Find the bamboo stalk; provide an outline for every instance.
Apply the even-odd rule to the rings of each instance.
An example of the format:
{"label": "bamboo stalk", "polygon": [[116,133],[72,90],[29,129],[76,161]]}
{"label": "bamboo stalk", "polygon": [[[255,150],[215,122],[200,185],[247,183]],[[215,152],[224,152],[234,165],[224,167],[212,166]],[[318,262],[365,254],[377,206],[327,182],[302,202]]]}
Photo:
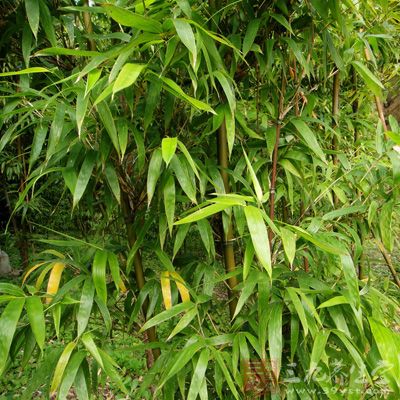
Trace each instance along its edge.
{"label": "bamboo stalk", "polygon": [[384,259],[386,264],[390,271],[392,275],[393,279],[398,287],[400,288],[400,280],[397,273],[392,261],[391,256],[384,246],[382,242],[378,240],[376,240],[376,242],[381,253]]}
{"label": "bamboo stalk", "polygon": [[[131,210],[126,193],[121,193],[121,206],[127,232],[128,241],[131,248],[133,247],[136,242],[136,234],[134,230],[134,217]],[[135,275],[137,286],[140,292],[145,284],[144,270],[143,263],[140,251],[138,250],[135,254],[133,261]],[[151,367],[153,363],[160,355],[160,349],[155,348],[147,352],[147,366]],[[157,337],[155,327],[151,327],[146,332],[149,342],[157,342]],[[146,318],[148,307],[148,300],[147,297],[142,306],[143,317]]]}
{"label": "bamboo stalk", "polygon": [[[277,170],[277,166],[279,142],[284,111],[284,99],[286,87],[286,81],[283,73],[280,93],[279,97],[278,114],[278,119],[276,123],[276,131],[275,144],[273,152],[273,157],[271,179],[270,187],[269,208],[269,218],[273,221],[275,217],[275,194],[276,188]],[[272,247],[273,231],[269,228],[268,235],[269,245],[271,249]]]}
{"label": "bamboo stalk", "polygon": [[[90,35],[93,34],[93,26],[89,12],[83,12],[83,17],[84,25],[86,33]],[[92,51],[96,51],[96,45],[93,39],[88,38],[87,40],[89,49]],[[89,2],[90,1],[86,0],[84,2],[84,6],[89,7]]]}
{"label": "bamboo stalk", "polygon": [[[218,161],[221,175],[226,193],[230,193],[229,177],[227,172],[228,164],[229,164],[227,136],[225,118],[218,131],[217,141],[218,149]],[[235,271],[236,265],[234,251],[234,244],[233,227],[230,219],[228,226],[227,232],[223,234],[223,249],[225,268],[227,273]],[[236,276],[228,278],[228,285],[229,307],[231,319],[234,315],[237,303],[237,299],[233,292],[233,288],[238,284]],[[221,222],[222,220],[222,213],[221,215]]]}

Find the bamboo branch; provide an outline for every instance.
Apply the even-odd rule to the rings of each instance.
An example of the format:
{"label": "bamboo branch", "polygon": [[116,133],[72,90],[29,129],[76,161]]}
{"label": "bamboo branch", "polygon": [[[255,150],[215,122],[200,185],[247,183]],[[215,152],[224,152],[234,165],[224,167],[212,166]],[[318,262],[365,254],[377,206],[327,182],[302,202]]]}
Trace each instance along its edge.
{"label": "bamboo branch", "polygon": [[389,269],[396,284],[400,289],[400,280],[397,274],[397,272],[394,266],[392,261],[391,256],[387,251],[383,244],[380,240],[376,239],[376,242],[379,249],[384,259],[386,264]]}

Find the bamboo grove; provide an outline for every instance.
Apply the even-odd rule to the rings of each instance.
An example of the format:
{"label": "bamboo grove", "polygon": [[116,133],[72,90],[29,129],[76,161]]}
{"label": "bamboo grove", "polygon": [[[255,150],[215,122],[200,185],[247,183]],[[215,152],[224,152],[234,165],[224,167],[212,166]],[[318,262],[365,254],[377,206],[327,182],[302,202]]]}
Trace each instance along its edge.
{"label": "bamboo grove", "polygon": [[[398,246],[400,170],[400,131],[396,117],[385,113],[385,101],[398,85],[400,8],[396,0],[269,0],[259,1],[131,0],[107,1],[26,0],[1,2],[1,87],[0,144],[1,186],[11,205],[8,229],[20,243],[23,277],[18,282],[0,282],[0,374],[6,374],[19,365],[38,364],[21,398],[29,399],[39,387],[46,398],[66,399],[71,386],[79,399],[93,398],[101,379],[112,381],[124,398],[191,399],[329,399],[400,398],[399,280],[393,255]],[[139,385],[128,386],[129,374],[120,369],[109,354],[109,345],[117,334],[138,337],[142,344],[129,350],[133,357],[146,357],[147,368]],[[72,221],[81,221],[71,230],[50,224],[61,206]],[[370,251],[380,252],[384,265],[377,268],[367,258]],[[55,190],[59,198],[49,200],[49,193]]]}

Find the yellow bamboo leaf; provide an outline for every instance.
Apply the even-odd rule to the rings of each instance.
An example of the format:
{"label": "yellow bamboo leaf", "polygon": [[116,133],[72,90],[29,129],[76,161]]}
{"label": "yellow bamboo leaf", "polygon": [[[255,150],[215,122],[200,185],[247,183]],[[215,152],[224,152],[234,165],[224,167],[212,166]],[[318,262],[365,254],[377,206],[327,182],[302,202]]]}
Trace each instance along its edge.
{"label": "yellow bamboo leaf", "polygon": [[126,293],[127,291],[127,289],[123,281],[122,282],[122,278],[118,283],[118,287],[119,287],[122,293]]}
{"label": "yellow bamboo leaf", "polygon": [[53,264],[50,263],[42,270],[36,281],[36,283],[35,287],[37,291],[39,291],[48,272],[49,271],[52,269],[53,265]]}
{"label": "yellow bamboo leaf", "polygon": [[171,272],[170,274],[173,279],[174,279],[181,297],[182,301],[185,302],[190,301],[190,296],[189,291],[186,286],[186,284],[182,277],[176,272]]}
{"label": "yellow bamboo leaf", "polygon": [[45,264],[47,262],[40,262],[29,269],[25,274],[22,281],[22,285],[24,284],[29,275],[41,266]]}
{"label": "yellow bamboo leaf", "polygon": [[[66,264],[59,262],[56,263],[54,263],[49,279],[47,287],[47,294],[54,296],[57,293],[59,286],[63,270],[64,270]],[[52,297],[46,297],[46,304],[48,304],[52,301]]]}
{"label": "yellow bamboo leaf", "polygon": [[161,273],[161,278],[160,278],[162,293],[164,303],[165,307],[168,311],[172,306],[172,298],[170,280],[169,275],[171,274],[167,271],[165,271]]}

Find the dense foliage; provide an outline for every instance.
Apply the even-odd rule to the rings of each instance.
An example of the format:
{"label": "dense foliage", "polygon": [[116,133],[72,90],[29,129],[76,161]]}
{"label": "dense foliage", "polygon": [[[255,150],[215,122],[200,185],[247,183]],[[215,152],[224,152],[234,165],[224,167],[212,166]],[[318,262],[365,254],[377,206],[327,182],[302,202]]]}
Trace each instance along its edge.
{"label": "dense foliage", "polygon": [[[400,398],[399,279],[391,255],[398,244],[400,169],[400,131],[395,117],[384,115],[383,103],[398,74],[400,8],[396,0],[321,0],[213,1],[123,0],[106,2],[25,0],[1,2],[1,59],[0,174],[5,202],[10,205],[9,228],[18,242],[25,271],[21,283],[0,282],[0,374],[8,374],[14,366],[38,362],[22,398],[29,399],[39,387],[45,398],[65,399],[72,388],[79,399],[88,399],[106,378],[128,398],[191,399],[223,398],[328,399]],[[128,353],[146,355],[147,369],[137,386],[110,356],[113,338],[123,335],[142,339],[140,344],[129,342]],[[368,264],[367,249],[380,251],[391,275],[382,282],[384,274]]]}

